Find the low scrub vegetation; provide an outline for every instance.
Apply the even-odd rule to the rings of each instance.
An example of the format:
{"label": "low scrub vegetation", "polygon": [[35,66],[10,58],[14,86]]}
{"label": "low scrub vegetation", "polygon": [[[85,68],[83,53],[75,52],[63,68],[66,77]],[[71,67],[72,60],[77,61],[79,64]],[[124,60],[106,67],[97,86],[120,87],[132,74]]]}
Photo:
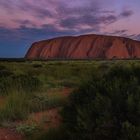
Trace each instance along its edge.
{"label": "low scrub vegetation", "polygon": [[28,137],[34,133],[38,132],[39,130],[38,126],[34,123],[30,124],[22,124],[17,126],[16,128],[17,132],[21,133]]}
{"label": "low scrub vegetation", "polygon": [[[92,61],[49,61],[45,62],[37,61],[13,62],[0,62],[0,123],[1,127],[8,123],[10,124],[10,128],[16,128],[16,131],[26,135],[27,139],[38,140],[111,140],[140,140],[140,61],[129,61],[98,61],[100,62]],[[43,129],[43,123],[38,124],[34,123],[26,123],[28,120],[31,114],[41,113],[58,107],[62,118],[61,117],[62,122],[59,128],[50,128],[46,130]],[[42,120],[47,120],[46,116]],[[15,124],[18,122],[23,122],[20,124]],[[68,89],[71,94],[66,92]],[[47,121],[41,121],[45,123]]]}
{"label": "low scrub vegetation", "polygon": [[64,123],[64,127],[70,140],[128,140],[136,140],[140,139],[140,117],[139,119],[140,113],[140,76],[139,72],[140,70],[140,66],[130,66],[132,65],[124,66],[120,65],[116,65],[112,67],[106,72],[102,75],[97,74],[93,74],[90,80],[85,83],[77,90],[71,95],[70,102],[64,109],[62,113]]}

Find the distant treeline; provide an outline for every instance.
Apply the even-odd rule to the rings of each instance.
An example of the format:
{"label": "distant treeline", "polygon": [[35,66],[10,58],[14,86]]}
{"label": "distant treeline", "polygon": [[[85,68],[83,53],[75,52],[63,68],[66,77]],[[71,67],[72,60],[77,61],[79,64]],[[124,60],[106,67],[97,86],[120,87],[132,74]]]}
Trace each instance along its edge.
{"label": "distant treeline", "polygon": [[135,58],[131,59],[133,58],[129,59],[119,59],[115,58],[109,59],[104,58],[106,59],[96,58],[81,59],[76,59],[62,58],[47,58],[49,59],[43,58],[32,59],[24,58],[0,58],[0,61],[13,62],[18,62],[33,61],[94,61],[92,60],[97,61],[102,61],[105,60],[110,61],[114,60],[112,61],[123,60],[140,60],[140,58]]}

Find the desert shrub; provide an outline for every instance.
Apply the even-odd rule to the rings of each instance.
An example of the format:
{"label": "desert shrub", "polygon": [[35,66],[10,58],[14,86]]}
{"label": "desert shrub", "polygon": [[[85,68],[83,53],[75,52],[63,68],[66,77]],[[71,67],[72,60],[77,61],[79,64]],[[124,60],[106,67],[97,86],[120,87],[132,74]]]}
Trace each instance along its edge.
{"label": "desert shrub", "polygon": [[1,77],[0,80],[0,95],[7,95],[9,91],[10,91],[12,86],[10,85],[13,84],[12,81],[11,77]]}
{"label": "desert shrub", "polygon": [[64,106],[64,103],[65,105],[67,101],[65,96],[62,94],[62,95],[58,92],[54,91],[51,93],[46,92],[48,93],[38,93],[33,96],[30,101],[31,106],[30,104],[30,106],[32,111],[35,112],[39,111],[43,111],[47,109],[58,107]]}
{"label": "desert shrub", "polygon": [[70,140],[135,140],[140,140],[140,78],[139,74],[140,68],[139,66],[129,66],[115,65],[108,71],[102,75],[99,75],[95,73],[93,74],[91,79],[85,83],[77,90],[71,95],[70,99],[70,103],[63,109],[62,113],[64,125],[64,129],[68,135]]}
{"label": "desert shrub", "polygon": [[68,80],[70,79],[65,79],[61,81],[60,86],[70,88],[77,87],[77,86],[79,82],[78,80],[73,78],[73,79]]}
{"label": "desert shrub", "polygon": [[16,89],[20,90],[20,89],[24,91],[29,92],[35,91],[39,89],[41,85],[41,82],[38,80],[39,79],[30,75],[19,75],[17,76],[11,77],[13,78],[13,82],[15,86]]}
{"label": "desert shrub", "polygon": [[13,75],[13,72],[6,68],[5,66],[1,65],[0,66],[0,78],[5,77],[7,77]]}
{"label": "desert shrub", "polygon": [[7,68],[3,65],[0,65],[0,71],[4,69],[5,69]]}
{"label": "desert shrub", "polygon": [[49,128],[51,129],[47,130],[47,132],[42,130],[41,132],[37,133],[34,135],[30,137],[29,138],[28,140],[32,140],[30,139],[34,140],[67,140],[68,138],[67,134],[64,134],[66,133],[62,130],[64,129],[58,128]]}
{"label": "desert shrub", "polygon": [[13,72],[11,72],[8,68],[7,70],[6,66],[2,65],[0,65],[0,95],[8,94],[7,93],[10,87],[11,81],[11,76],[13,76]]}
{"label": "desert shrub", "polygon": [[10,93],[12,91],[21,91],[21,92],[23,91],[29,93],[33,93],[31,92],[39,90],[42,84],[39,79],[30,75],[26,75],[27,74],[23,75],[15,75],[4,77],[0,77],[0,95],[6,95]]}
{"label": "desert shrub", "polygon": [[31,136],[31,135],[39,130],[38,126],[36,124],[32,123],[33,124],[21,124],[16,127],[17,132],[18,132],[25,135],[26,136]]}
{"label": "desert shrub", "polygon": [[32,66],[35,68],[41,68],[43,66],[40,64],[33,64]]}
{"label": "desert shrub", "polygon": [[28,96],[24,93],[11,93],[7,98],[6,102],[4,102],[6,103],[2,105],[0,109],[0,121],[10,121],[21,120],[26,118],[30,111],[29,101]]}
{"label": "desert shrub", "polygon": [[10,71],[6,69],[2,70],[0,70],[0,77],[7,77],[12,75],[13,73]]}

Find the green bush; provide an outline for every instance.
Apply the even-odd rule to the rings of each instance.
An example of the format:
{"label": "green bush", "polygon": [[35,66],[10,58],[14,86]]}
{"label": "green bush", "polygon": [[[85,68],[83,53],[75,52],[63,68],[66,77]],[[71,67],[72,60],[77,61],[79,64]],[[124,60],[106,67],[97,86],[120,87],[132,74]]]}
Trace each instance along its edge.
{"label": "green bush", "polygon": [[0,77],[7,77],[13,74],[13,72],[12,72],[4,66],[2,65],[0,65]]}
{"label": "green bush", "polygon": [[33,64],[32,66],[35,68],[41,68],[43,66],[40,64]]}
{"label": "green bush", "polygon": [[30,136],[28,140],[32,140],[30,139],[35,140],[67,140],[68,138],[67,134],[64,134],[66,133],[62,130],[64,129],[58,128],[49,128],[51,129],[47,130],[47,132],[45,131],[41,131],[40,133],[40,131],[34,135],[31,136],[31,138]]}
{"label": "green bush", "polygon": [[41,84],[42,83],[38,80],[39,79],[30,75],[19,75],[17,76],[13,76],[12,78],[14,86],[15,84],[15,89],[20,90],[26,91],[27,92],[31,92],[36,91],[40,88]]}
{"label": "green bush", "polygon": [[33,93],[31,92],[39,90],[42,84],[38,78],[31,76],[33,75],[29,75],[23,74],[25,75],[15,75],[4,77],[4,74],[1,78],[0,76],[0,95],[6,95],[10,93],[12,91],[19,91],[24,92],[22,91],[29,93]]}
{"label": "green bush", "polygon": [[77,90],[71,95],[70,102],[63,110],[62,113],[64,125],[64,130],[66,130],[70,140],[140,140],[140,73],[139,75],[140,67],[138,66],[129,66],[115,65],[108,71],[102,75],[94,74],[90,80],[85,83]]}
{"label": "green bush", "polygon": [[24,93],[11,93],[7,98],[6,102],[4,102],[6,103],[2,105],[0,109],[0,122],[5,121],[13,121],[25,119],[30,112],[29,100],[27,95]]}
{"label": "green bush", "polygon": [[20,124],[22,125],[18,125],[16,128],[17,132],[18,132],[25,135],[26,136],[31,136],[31,135],[39,130],[37,125],[35,124],[29,124],[31,125],[27,124]]}

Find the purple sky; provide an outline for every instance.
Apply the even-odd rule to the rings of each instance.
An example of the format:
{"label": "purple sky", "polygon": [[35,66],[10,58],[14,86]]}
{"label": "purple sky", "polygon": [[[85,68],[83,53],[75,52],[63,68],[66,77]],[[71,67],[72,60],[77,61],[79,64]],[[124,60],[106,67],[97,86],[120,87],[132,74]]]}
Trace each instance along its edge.
{"label": "purple sky", "polygon": [[23,57],[30,46],[32,42],[45,39],[52,38],[57,36],[74,35],[86,34],[90,33],[112,35],[122,36],[129,37],[135,39],[140,40],[140,26],[139,28],[140,20],[140,0],[0,0],[0,57]]}

